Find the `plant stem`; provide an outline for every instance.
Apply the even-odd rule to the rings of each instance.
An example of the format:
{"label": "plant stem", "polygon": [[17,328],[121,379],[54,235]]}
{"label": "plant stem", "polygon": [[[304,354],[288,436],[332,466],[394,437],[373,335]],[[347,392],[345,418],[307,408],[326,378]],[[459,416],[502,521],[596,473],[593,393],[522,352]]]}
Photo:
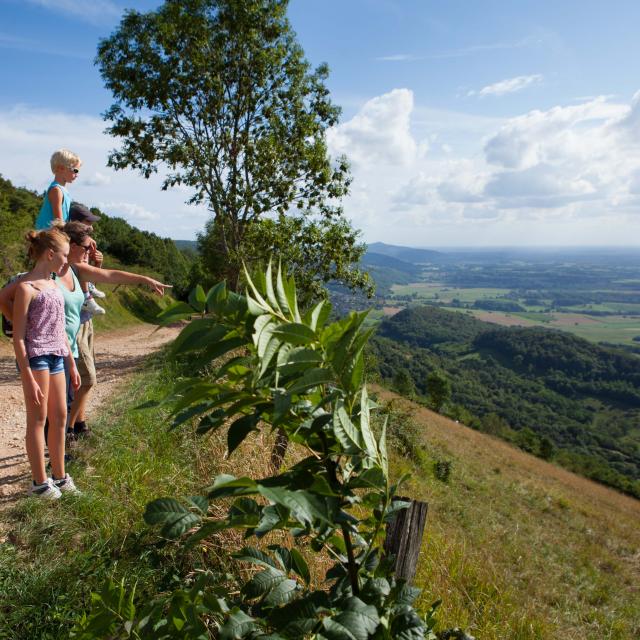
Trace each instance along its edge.
{"label": "plant stem", "polygon": [[341,526],[346,548],[348,560],[348,569],[353,595],[358,597],[359,593],[358,574],[358,570],[353,551],[353,548],[349,532],[346,524],[342,524]]}

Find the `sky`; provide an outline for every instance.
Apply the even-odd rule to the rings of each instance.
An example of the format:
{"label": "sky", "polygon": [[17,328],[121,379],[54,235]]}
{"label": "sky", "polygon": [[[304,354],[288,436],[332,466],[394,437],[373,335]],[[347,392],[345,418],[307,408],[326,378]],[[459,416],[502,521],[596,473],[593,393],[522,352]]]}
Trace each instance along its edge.
{"label": "sky", "polygon": [[[354,180],[343,209],[364,240],[425,247],[472,246],[640,246],[640,79],[636,62],[640,57],[640,4],[635,0],[539,0],[535,2],[444,0],[290,0],[289,17],[309,61],[315,66],[325,61],[331,70],[328,84],[333,101],[343,108],[340,123],[326,133],[331,156],[348,155]],[[0,174],[15,184],[42,192],[51,180],[49,157],[56,148],[70,148],[83,158],[82,171],[70,190],[73,199],[122,217],[138,227],[177,239],[194,239],[210,215],[205,208],[185,204],[190,194],[181,188],[163,192],[159,175],[147,180],[133,171],[114,171],[106,166],[109,151],[118,147],[118,141],[105,134],[101,114],[113,103],[93,62],[98,42],[116,29],[125,8],[148,12],[160,4],[155,0],[0,0]]]}

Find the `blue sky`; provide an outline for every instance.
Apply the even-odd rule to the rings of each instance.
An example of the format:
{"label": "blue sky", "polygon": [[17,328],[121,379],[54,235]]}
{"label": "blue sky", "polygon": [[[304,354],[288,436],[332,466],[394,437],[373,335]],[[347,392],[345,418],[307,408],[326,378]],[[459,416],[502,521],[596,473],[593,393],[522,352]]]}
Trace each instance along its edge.
{"label": "blue sky", "polygon": [[[328,62],[333,100],[344,108],[341,123],[327,135],[332,154],[348,153],[355,179],[344,209],[365,239],[424,246],[563,245],[640,245],[640,93],[640,78],[634,69],[640,54],[640,2],[557,1],[553,2],[386,0],[291,0],[289,16],[311,63]],[[93,63],[97,42],[115,29],[123,9],[152,10],[158,2],[110,0],[0,0],[0,142],[0,174],[16,183],[41,191],[49,182],[48,158],[53,150],[63,146],[77,151],[85,163],[71,194],[77,199],[124,217],[137,226],[176,238],[193,238],[206,221],[207,211],[185,205],[185,191],[160,192],[160,179],[146,180],[131,172],[114,172],[106,167],[107,152],[118,143],[104,135],[100,115],[111,102]]]}

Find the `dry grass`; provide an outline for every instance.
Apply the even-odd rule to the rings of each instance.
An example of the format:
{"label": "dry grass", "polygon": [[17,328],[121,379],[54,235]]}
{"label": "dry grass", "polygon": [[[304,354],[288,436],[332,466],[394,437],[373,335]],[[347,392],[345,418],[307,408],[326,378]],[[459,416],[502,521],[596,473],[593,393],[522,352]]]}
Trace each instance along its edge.
{"label": "dry grass", "polygon": [[[414,471],[414,477],[404,491],[431,504],[417,583],[425,590],[421,600],[424,607],[437,598],[443,599],[440,617],[444,626],[462,625],[483,640],[563,638],[636,639],[640,636],[640,502],[519,451],[505,443],[444,418],[408,401],[401,401],[423,428],[425,447],[431,455],[453,461],[452,477],[447,485],[434,479],[430,470],[412,468],[406,460],[395,459],[396,471]],[[393,393],[378,390],[383,399],[395,397]]]}

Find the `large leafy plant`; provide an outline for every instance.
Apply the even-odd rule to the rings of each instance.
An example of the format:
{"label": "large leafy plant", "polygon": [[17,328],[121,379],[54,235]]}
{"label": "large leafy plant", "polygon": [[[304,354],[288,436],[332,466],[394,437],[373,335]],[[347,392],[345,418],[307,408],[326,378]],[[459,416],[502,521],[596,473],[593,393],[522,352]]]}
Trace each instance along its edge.
{"label": "large leafy plant", "polygon": [[[375,407],[364,385],[363,350],[371,331],[363,329],[366,311],[329,323],[329,304],[323,300],[303,314],[298,306],[294,280],[268,269],[252,279],[248,274],[246,296],[229,291],[222,282],[206,293],[198,286],[188,301],[163,312],[166,323],[188,314],[198,313],[173,344],[174,353],[191,357],[195,376],[178,382],[171,398],[174,428],[195,420],[199,434],[225,427],[229,454],[233,453],[253,430],[273,429],[307,455],[265,479],[220,474],[202,496],[157,499],[146,506],[145,521],[160,526],[163,535],[191,545],[228,528],[243,530],[245,539],[254,542],[233,553],[234,559],[255,566],[246,579],[203,572],[198,580],[167,598],[150,601],[139,611],[122,585],[109,584],[97,598],[93,614],[82,622],[85,638],[107,628],[112,637],[175,638],[208,638],[212,632],[224,640],[246,638],[267,640],[308,638],[342,640],[434,638],[432,611],[422,618],[411,606],[419,590],[394,579],[390,559],[380,557],[385,523],[408,503],[393,499],[397,486],[390,483],[384,424],[377,435],[372,427],[371,412]],[[313,576],[306,559],[311,554],[323,554],[329,567],[324,576]],[[209,506],[220,501],[229,506],[222,518]],[[262,539],[273,532],[281,544],[266,544]]]}

